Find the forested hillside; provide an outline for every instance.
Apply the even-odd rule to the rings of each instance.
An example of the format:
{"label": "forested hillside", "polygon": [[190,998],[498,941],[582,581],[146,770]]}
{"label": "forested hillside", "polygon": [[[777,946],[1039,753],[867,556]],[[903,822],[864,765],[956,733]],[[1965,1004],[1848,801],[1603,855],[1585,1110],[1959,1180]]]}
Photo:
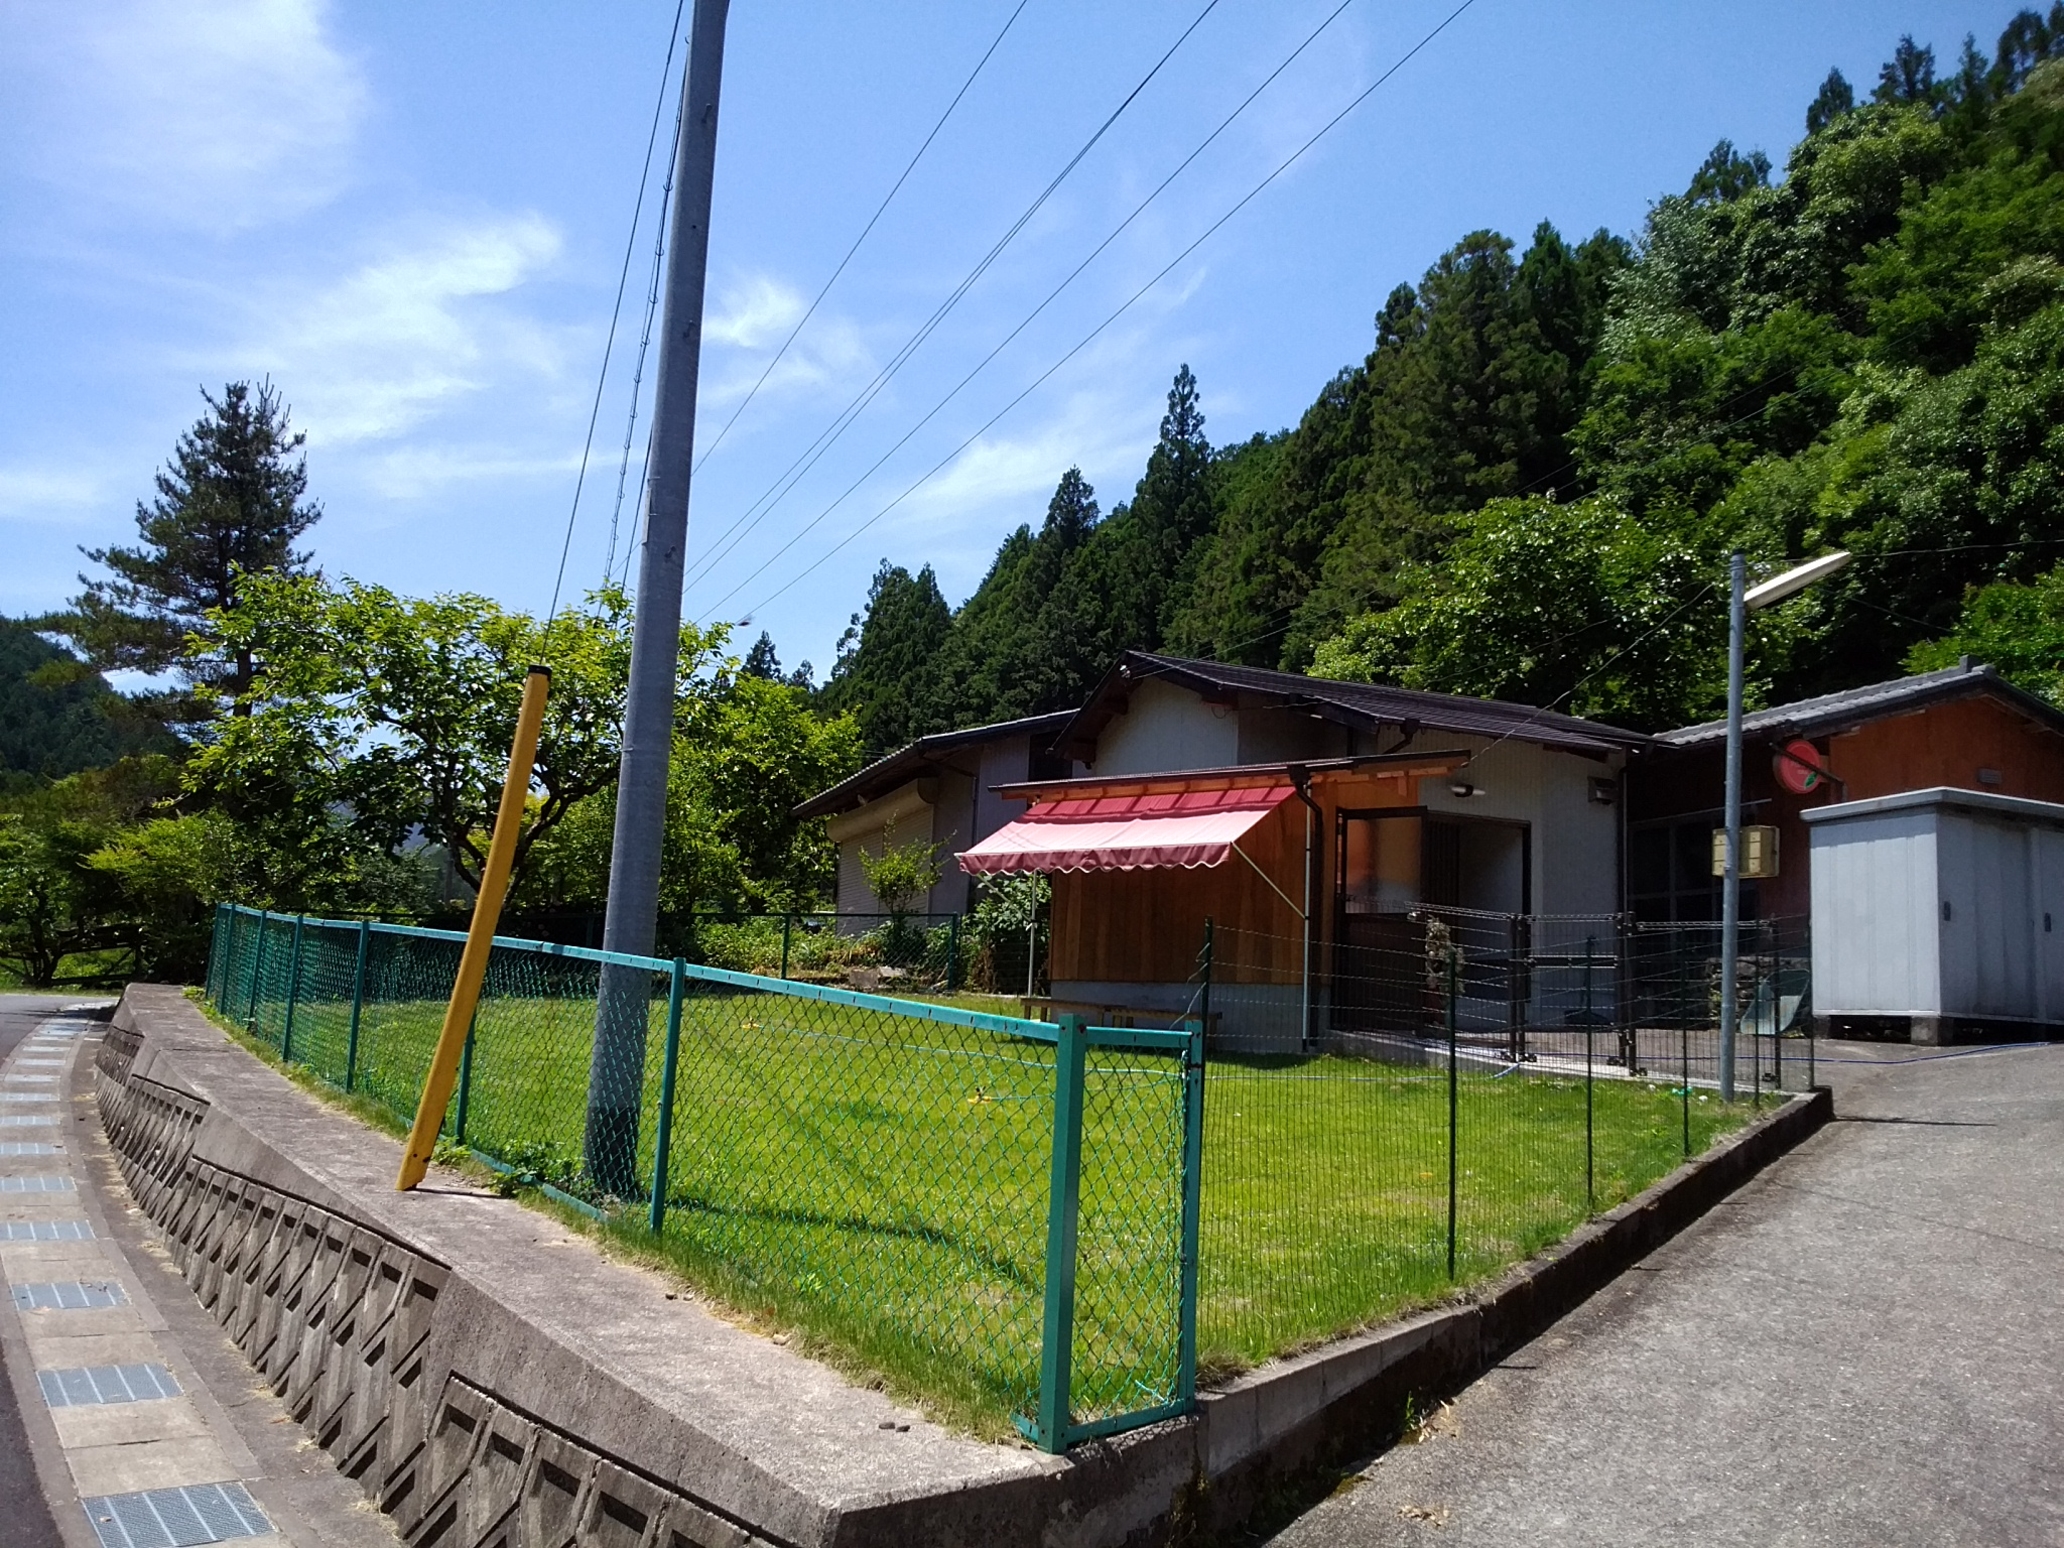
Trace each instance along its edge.
{"label": "forested hillside", "polygon": [[101,676],[64,649],[41,638],[29,625],[0,617],[0,786],[12,776],[55,778],[106,765],[121,756],[149,749],[166,750],[172,742],[127,700],[113,692]]}
{"label": "forested hillside", "polygon": [[1952,69],[1906,38],[1864,98],[1831,71],[1783,168],[1723,141],[1629,241],[1603,231],[1574,242],[1543,220],[1524,247],[1493,231],[1470,232],[1375,312],[1373,348],[1326,383],[1294,428],[1213,447],[1201,389],[1186,365],[1176,375],[1158,442],[1130,498],[1105,513],[1076,469],[1063,473],[1043,521],[1010,534],[978,589],[953,612],[931,573],[883,563],[825,690],[829,707],[853,711],[874,753],[926,732],[1072,705],[1127,646],[1521,700],[1656,729],[1713,713],[1722,687],[1725,555],[1739,545],[1762,570],[1839,546],[1859,555],[1845,575],[1758,619],[1752,645],[1753,693],[1776,700],[1868,681],[1975,647],[2045,692],[2058,685],[2064,620],[2064,363],[2064,58],[2064,4],[2013,16],[1989,58],[1967,38]]}

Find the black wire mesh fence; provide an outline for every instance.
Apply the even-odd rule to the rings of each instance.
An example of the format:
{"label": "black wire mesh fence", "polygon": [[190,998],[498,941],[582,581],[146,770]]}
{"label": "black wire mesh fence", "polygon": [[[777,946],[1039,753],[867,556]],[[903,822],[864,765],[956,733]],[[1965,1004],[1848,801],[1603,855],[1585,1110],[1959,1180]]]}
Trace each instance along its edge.
{"label": "black wire mesh fence", "polygon": [[1717,1001],[1670,1001],[1674,1021],[1655,1024],[1653,968],[1703,974],[1718,931],[1664,938],[1614,917],[1546,920],[1423,909],[1412,916],[1365,922],[1338,944],[1218,929],[1207,936],[1192,1007],[1208,1034],[1199,1321],[1204,1363],[1242,1364],[1351,1329],[1534,1254],[1591,1216],[1639,1192],[1749,1118],[1771,1089],[1804,1090],[1812,1078],[1800,932],[1745,931],[1738,1103],[1720,1100]]}

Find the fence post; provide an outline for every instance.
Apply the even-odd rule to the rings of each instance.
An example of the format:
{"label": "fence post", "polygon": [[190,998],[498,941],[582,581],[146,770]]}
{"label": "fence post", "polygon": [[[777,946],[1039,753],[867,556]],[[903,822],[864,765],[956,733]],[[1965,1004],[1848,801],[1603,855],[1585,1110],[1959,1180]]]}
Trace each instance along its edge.
{"label": "fence post", "polygon": [[1448,1164],[1447,1237],[1447,1272],[1450,1279],[1454,1279],[1456,1272],[1458,1205],[1458,1075],[1457,952],[1451,944],[1448,952],[1447,973],[1446,1018],[1448,1049]]}
{"label": "fence post", "polygon": [[1681,1069],[1680,1092],[1682,1115],[1682,1152],[1687,1160],[1692,1154],[1689,1115],[1690,1100],[1689,1077],[1689,1035],[1688,1018],[1680,1018],[1680,1051]]}
{"label": "fence post", "polygon": [[247,1031],[255,1033],[257,1020],[258,995],[267,928],[269,921],[269,910],[261,910],[254,943],[246,1019]]}
{"label": "fence post", "polygon": [[783,923],[780,976],[785,981],[789,974],[792,928],[794,916],[793,911],[786,911],[783,916]]}
{"label": "fence post", "polygon": [[672,963],[659,1109],[657,1116],[649,1222],[653,1235],[661,1234],[664,1222],[668,1185],[669,1159],[685,975],[685,961],[677,956]]}
{"label": "fence post", "polygon": [[1184,1149],[1183,1153],[1177,1401],[1186,1409],[1194,1405],[1196,1381],[1197,1327],[1204,1103],[1206,1092],[1206,1022],[1193,1018],[1185,1024],[1190,1037],[1184,1063]]}
{"label": "fence post", "polygon": [[358,926],[358,936],[354,971],[352,1001],[348,1031],[344,1083],[344,1090],[349,1094],[354,1088],[370,934],[370,920],[360,919]]}
{"label": "fence post", "polygon": [[945,989],[950,993],[958,989],[960,913],[949,914],[948,931],[948,945]]}
{"label": "fence post", "polygon": [[1038,1445],[1055,1456],[1065,1452],[1071,1420],[1072,1343],[1075,1307],[1083,1097],[1086,1069],[1086,1021],[1081,1016],[1067,1015],[1056,1020],[1055,1085],[1038,1425]]}
{"label": "fence post", "polygon": [[289,982],[283,1021],[281,1056],[283,1062],[291,1062],[293,1030],[302,968],[302,957],[304,942],[305,914],[297,914],[291,940]]}
{"label": "fence post", "polygon": [[465,1040],[462,1046],[454,1127],[454,1138],[457,1143],[464,1145],[468,1116],[470,1089],[477,1023],[477,1006],[469,1019]]}
{"label": "fence post", "polygon": [[1585,1069],[1586,1155],[1587,1206],[1595,1211],[1595,1169],[1593,969],[1596,936],[1587,936],[1586,945],[1583,990],[1583,1015],[1585,1031]]}

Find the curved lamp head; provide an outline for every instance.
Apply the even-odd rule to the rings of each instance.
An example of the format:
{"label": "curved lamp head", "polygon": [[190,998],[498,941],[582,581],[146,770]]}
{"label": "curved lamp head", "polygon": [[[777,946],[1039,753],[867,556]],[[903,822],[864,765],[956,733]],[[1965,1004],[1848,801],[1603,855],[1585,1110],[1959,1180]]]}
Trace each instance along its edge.
{"label": "curved lamp head", "polygon": [[1790,597],[1809,586],[1835,573],[1848,564],[1853,556],[1847,551],[1838,551],[1812,560],[1751,587],[1743,594],[1743,605],[1751,611],[1773,605]]}

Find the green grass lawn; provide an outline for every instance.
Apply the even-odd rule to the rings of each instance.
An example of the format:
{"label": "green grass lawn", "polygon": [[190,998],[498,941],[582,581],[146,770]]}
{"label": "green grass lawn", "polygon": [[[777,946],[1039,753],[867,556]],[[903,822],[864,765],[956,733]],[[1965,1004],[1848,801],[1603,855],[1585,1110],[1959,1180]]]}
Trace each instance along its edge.
{"label": "green grass lawn", "polygon": [[[1038,1042],[780,994],[699,986],[684,1011],[663,1237],[645,1237],[642,1203],[613,1228],[656,1249],[692,1281],[738,1309],[801,1329],[849,1369],[874,1371],[945,1415],[991,1433],[1037,1398],[1054,1081],[1052,1048]],[[1454,1281],[1447,1264],[1448,1092],[1445,1072],[1322,1057],[1214,1062],[1208,1075],[1200,1253],[1199,1360],[1207,1372],[1234,1370],[1426,1302],[1529,1255],[1669,1171],[1682,1157],[1680,1097],[1669,1087],[1603,1079],[1595,1087],[1595,1200],[1585,1189],[1585,1093],[1581,1080],[1465,1072],[1458,1085],[1458,1234]],[[1173,1058],[1093,1049],[1085,1105],[1074,1409],[1081,1418],[1148,1407],[1172,1390],[1179,1283],[1181,1083]],[[464,1138],[471,1147],[577,1189],[595,992],[589,967],[584,983],[492,981],[476,1024]],[[363,1007],[352,1088],[405,1116],[412,1112],[444,1010],[440,999],[415,993]],[[332,965],[307,969],[298,990],[291,1057],[343,1085],[350,1012]],[[638,1142],[641,1189],[651,1177],[666,1010],[655,999]],[[278,1047],[287,983],[267,971],[257,1031]],[[1694,1149],[1748,1116],[1694,1097]]]}

